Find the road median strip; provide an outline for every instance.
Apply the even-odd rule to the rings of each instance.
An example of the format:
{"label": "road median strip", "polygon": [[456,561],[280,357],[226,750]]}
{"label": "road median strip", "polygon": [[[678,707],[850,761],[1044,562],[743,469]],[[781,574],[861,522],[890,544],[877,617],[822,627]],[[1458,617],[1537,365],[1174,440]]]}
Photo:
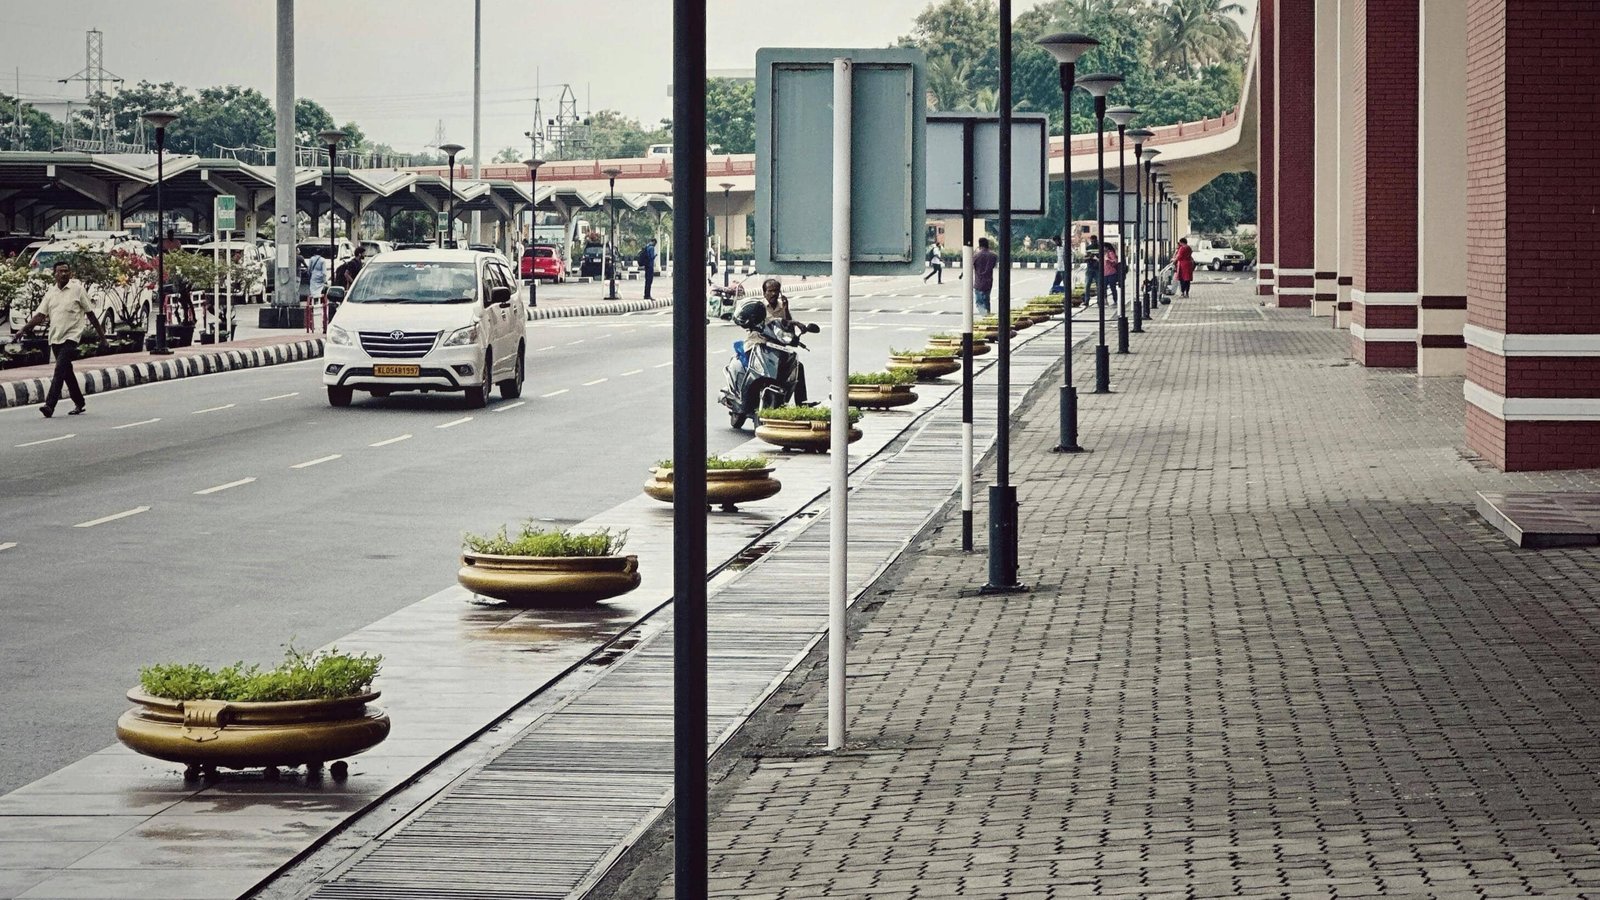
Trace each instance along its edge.
{"label": "road median strip", "polygon": [[[79,362],[79,379],[85,396],[139,385],[237,370],[304,361],[323,356],[323,340],[317,336],[301,340],[248,347],[208,345],[213,348],[195,352],[181,351],[175,355],[95,367],[93,358]],[[6,380],[5,376],[17,373],[0,373],[0,409],[41,404],[47,393],[50,375],[41,371],[37,376]]]}

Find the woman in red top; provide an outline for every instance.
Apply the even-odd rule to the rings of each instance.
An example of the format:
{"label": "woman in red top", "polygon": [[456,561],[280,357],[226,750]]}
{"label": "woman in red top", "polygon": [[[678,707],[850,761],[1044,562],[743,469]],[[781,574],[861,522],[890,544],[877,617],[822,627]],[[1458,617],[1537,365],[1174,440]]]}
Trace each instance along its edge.
{"label": "woman in red top", "polygon": [[1180,298],[1188,298],[1191,284],[1194,275],[1195,267],[1191,248],[1189,247],[1186,237],[1179,240],[1174,260],[1176,276],[1181,288]]}

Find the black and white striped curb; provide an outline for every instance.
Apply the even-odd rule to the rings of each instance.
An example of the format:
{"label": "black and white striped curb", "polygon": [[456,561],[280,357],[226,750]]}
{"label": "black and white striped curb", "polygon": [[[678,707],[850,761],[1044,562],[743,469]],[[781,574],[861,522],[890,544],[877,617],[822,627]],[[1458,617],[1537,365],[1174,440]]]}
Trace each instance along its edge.
{"label": "black and white striped curb", "polygon": [[[249,368],[302,361],[323,356],[323,339],[314,338],[296,342],[241,349],[225,348],[203,353],[108,368],[88,369],[77,373],[85,395],[94,394],[143,384]],[[0,408],[41,404],[47,393],[49,378],[35,378],[21,381],[0,384]]]}
{"label": "black and white striped curb", "polygon": [[669,307],[673,304],[669,298],[660,299],[614,301],[561,307],[539,307],[529,310],[528,321],[535,321],[560,318],[617,315]]}

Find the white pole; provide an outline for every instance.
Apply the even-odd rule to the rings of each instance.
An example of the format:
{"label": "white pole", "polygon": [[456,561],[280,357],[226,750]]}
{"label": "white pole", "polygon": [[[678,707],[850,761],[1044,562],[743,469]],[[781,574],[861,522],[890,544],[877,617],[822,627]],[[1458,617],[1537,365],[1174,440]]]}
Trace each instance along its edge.
{"label": "white pole", "polygon": [[[970,416],[966,416],[962,424],[962,508],[964,521],[971,523],[973,509],[974,427]],[[962,250],[963,286],[963,334],[970,346],[974,329],[974,307],[975,301],[973,279],[973,267],[974,249],[971,243],[964,243]],[[963,364],[971,366],[971,359],[966,359]]]}
{"label": "white pole", "polygon": [[[231,338],[233,317],[233,287],[232,274],[233,268],[232,251],[230,248],[229,255],[230,264],[226,271],[226,320],[219,324],[219,344],[222,340],[221,333],[228,333]],[[227,240],[231,244],[231,232],[229,230]],[[242,264],[243,258],[243,251],[240,255]]]}
{"label": "white pole", "polygon": [[220,337],[220,327],[211,322],[211,313],[216,311],[221,290],[217,270],[220,266],[221,247],[219,235],[214,222],[213,243],[213,289],[211,293],[210,301],[207,305],[206,320],[202,328],[202,334],[209,325],[212,332],[213,344],[219,343]]}
{"label": "white pole", "polygon": [[846,743],[846,721],[848,522],[848,443],[850,427],[848,397],[849,355],[849,316],[852,204],[851,187],[852,59],[838,58],[834,60],[832,275],[832,313],[831,446],[832,475],[830,501],[829,731],[828,750],[841,750]]}
{"label": "white pole", "polygon": [[[474,0],[474,63],[473,86],[473,161],[472,176],[474,180],[482,180],[481,111],[482,0]],[[473,210],[471,217],[472,233],[468,243],[482,243],[482,226],[481,211]]]}

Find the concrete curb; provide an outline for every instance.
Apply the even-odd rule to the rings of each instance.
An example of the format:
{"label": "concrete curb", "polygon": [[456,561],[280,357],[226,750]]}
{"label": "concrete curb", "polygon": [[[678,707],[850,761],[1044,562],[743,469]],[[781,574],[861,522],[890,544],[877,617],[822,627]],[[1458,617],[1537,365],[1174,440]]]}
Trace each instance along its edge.
{"label": "concrete curb", "polygon": [[[88,395],[149,383],[299,361],[323,356],[323,339],[313,338],[295,342],[243,349],[223,348],[202,353],[114,367],[84,370],[78,373],[83,392]],[[36,378],[0,384],[0,408],[41,404],[47,394],[49,378]]]}
{"label": "concrete curb", "polygon": [[565,307],[534,308],[529,311],[529,321],[537,321],[561,318],[614,315],[672,307],[671,299],[616,301]]}

